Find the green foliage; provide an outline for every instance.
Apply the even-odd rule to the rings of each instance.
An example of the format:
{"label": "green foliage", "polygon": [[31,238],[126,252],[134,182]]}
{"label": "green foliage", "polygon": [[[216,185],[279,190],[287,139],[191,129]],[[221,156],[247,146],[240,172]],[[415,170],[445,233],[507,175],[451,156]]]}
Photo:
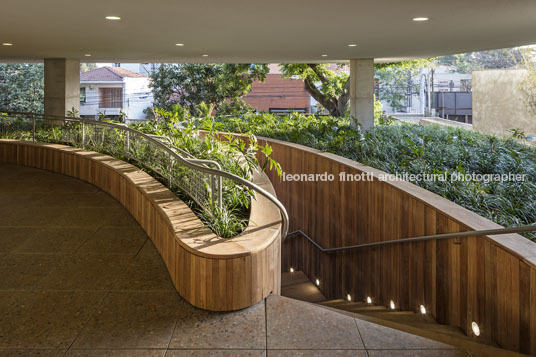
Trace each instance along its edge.
{"label": "green foliage", "polygon": [[[164,119],[159,121],[148,121],[136,124],[131,124],[131,127],[145,133],[168,137],[173,145],[199,159],[215,161],[221,165],[222,169],[245,179],[251,180],[255,171],[269,167],[274,170],[281,172],[279,164],[270,157],[271,149],[267,146],[259,146],[256,137],[252,135],[249,136],[247,142],[230,134],[222,138],[219,132],[222,128],[222,124],[215,122],[211,116],[195,121],[180,106],[176,105],[171,110],[155,109],[158,116]],[[238,234],[247,226],[251,201],[254,196],[253,192],[237,184],[233,181],[224,179],[222,192],[223,207],[210,214],[202,210],[190,199],[185,198],[183,193],[177,192],[198,214],[207,225],[220,237],[229,238]],[[261,165],[257,159],[257,154],[260,150],[265,162]],[[203,133],[198,128],[204,128]]]}
{"label": "green foliage", "polygon": [[201,103],[211,106],[217,110],[227,101],[233,103],[246,94],[251,89],[251,85],[254,80],[263,80],[268,72],[268,66],[264,64],[163,64],[151,76],[151,85],[153,89],[155,107],[169,109],[174,104],[178,104],[189,109],[192,114],[198,116],[202,114],[197,111]]}
{"label": "green foliage", "polygon": [[[448,181],[419,181],[415,183],[487,218],[504,226],[512,226],[536,223],[536,150],[511,139],[505,139],[457,128],[445,128],[434,126],[422,126],[407,124],[391,124],[388,120],[363,134],[353,130],[348,119],[331,117],[319,118],[297,114],[281,117],[267,114],[257,115],[252,114],[239,118],[222,118],[218,119],[225,130],[236,132],[246,132],[252,130],[255,134],[296,143],[334,153],[393,174],[445,174]],[[455,180],[451,182],[450,178],[457,173],[468,174],[514,174],[527,175],[524,182],[498,181],[484,182]],[[526,236],[536,241],[536,234],[527,232]]]}
{"label": "green foliage", "polygon": [[451,67],[454,72],[461,73],[470,73],[475,70],[496,69],[501,69],[514,68],[523,62],[524,52],[523,48],[506,48],[500,49],[486,51],[472,52],[439,57],[435,60],[437,64]]}
{"label": "green foliage", "polygon": [[10,63],[4,64],[0,63],[0,110],[6,111],[27,112],[41,113],[44,109],[44,66],[40,64]]}
{"label": "green foliage", "polygon": [[[289,78],[297,77],[303,80],[305,84],[305,88],[312,97],[325,109],[333,116],[341,117],[346,115],[348,111],[348,104],[350,97],[350,82],[348,73],[343,70],[346,65],[339,65],[334,69],[332,65],[324,63],[325,64],[282,64],[281,68],[283,76]],[[394,63],[389,63],[375,64],[375,68],[376,78],[380,80],[388,86],[398,86],[407,79],[407,75],[400,76],[401,73],[406,73],[409,71],[415,71],[432,60],[421,59],[419,60],[410,60]],[[387,99],[391,104],[391,100],[396,107],[402,99],[397,96],[390,99],[395,94],[391,92],[384,92],[379,99]]]}

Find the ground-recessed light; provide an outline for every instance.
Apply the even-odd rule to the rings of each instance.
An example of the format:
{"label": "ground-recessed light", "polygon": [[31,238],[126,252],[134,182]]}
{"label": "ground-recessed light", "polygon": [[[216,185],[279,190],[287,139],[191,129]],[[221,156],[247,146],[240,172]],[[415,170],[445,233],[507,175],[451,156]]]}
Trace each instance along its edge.
{"label": "ground-recessed light", "polygon": [[366,301],[367,301],[368,304],[371,304],[372,302],[372,298],[371,297],[367,297]]}
{"label": "ground-recessed light", "polygon": [[390,309],[395,310],[396,306],[393,300],[391,300],[390,303]]}
{"label": "ground-recessed light", "polygon": [[416,22],[420,22],[427,21],[430,19],[426,17],[417,17],[412,19],[412,20]]}
{"label": "ground-recessed light", "polygon": [[348,47],[355,47],[358,45],[356,44],[348,44]]}
{"label": "ground-recessed light", "polygon": [[208,57],[208,54],[204,54],[201,56],[205,57]]}
{"label": "ground-recessed light", "polygon": [[423,313],[423,315],[427,313],[425,312],[427,312],[425,307],[424,305],[420,305],[420,311],[422,315]]}
{"label": "ground-recessed light", "polygon": [[316,278],[315,283],[318,287],[320,284],[320,283],[319,279],[317,279]]}
{"label": "ground-recessed light", "polygon": [[349,294],[347,294],[347,301],[350,301],[348,302],[352,301],[351,295]]}
{"label": "ground-recessed light", "polygon": [[294,273],[294,271],[295,271],[293,267],[291,267],[289,271],[291,272],[289,273]]}
{"label": "ground-recessed light", "polygon": [[182,43],[176,43],[176,46],[182,47],[185,45]]}
{"label": "ground-recessed light", "polygon": [[7,43],[2,43],[3,46],[14,46],[12,45],[14,44],[10,43],[5,42]]}
{"label": "ground-recessed light", "polygon": [[105,18],[108,20],[114,20],[116,21],[121,20],[121,17],[117,16],[106,16]]}

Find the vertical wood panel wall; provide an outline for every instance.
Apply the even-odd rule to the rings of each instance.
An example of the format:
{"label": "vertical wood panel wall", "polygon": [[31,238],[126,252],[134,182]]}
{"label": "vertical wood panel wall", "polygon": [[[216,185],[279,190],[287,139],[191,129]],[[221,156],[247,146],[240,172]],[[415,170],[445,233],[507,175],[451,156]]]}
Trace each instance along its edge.
{"label": "vertical wood panel wall", "polygon": [[[302,237],[288,238],[283,245],[283,271],[292,267],[303,271],[312,279],[320,279],[320,288],[328,298],[342,298],[349,294],[357,301],[371,297],[376,304],[387,305],[393,299],[398,309],[417,311],[422,303],[440,323],[457,326],[471,336],[471,321],[479,323],[483,339],[492,340],[504,348],[536,355],[536,244],[516,234],[489,237],[478,237],[422,242],[356,250],[335,254],[322,253]],[[273,173],[268,173],[279,198],[287,207],[290,217],[290,231],[301,230],[325,248],[336,247],[434,234],[472,230],[500,228],[500,226],[428,191],[406,182],[383,182],[378,179],[382,172],[332,154],[276,140],[261,138],[261,144],[267,141],[273,148],[273,158],[280,163],[284,172],[292,174],[331,173],[335,175],[334,182],[284,182]],[[372,172],[375,178],[372,182],[339,182],[338,172],[353,173]]]}
{"label": "vertical wood panel wall", "polygon": [[[251,223],[244,233],[235,239],[222,239],[214,235],[181,200],[160,183],[134,166],[106,155],[61,145],[42,144],[11,140],[0,140],[0,162],[36,167],[81,179],[95,185],[119,201],[137,221],[151,239],[162,256],[175,286],[180,295],[194,306],[213,311],[230,311],[249,307],[259,302],[270,294],[280,292],[281,258],[280,219],[279,212],[262,197],[251,203],[251,213],[257,226]],[[260,174],[260,183],[266,190],[274,192],[268,180]]]}

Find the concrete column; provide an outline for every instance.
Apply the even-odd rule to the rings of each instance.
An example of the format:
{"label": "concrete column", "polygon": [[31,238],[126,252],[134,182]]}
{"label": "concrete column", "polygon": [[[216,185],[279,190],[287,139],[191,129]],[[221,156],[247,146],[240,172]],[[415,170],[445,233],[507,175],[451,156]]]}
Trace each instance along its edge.
{"label": "concrete column", "polygon": [[350,62],[350,112],[351,116],[355,117],[361,125],[362,130],[366,131],[374,126],[374,59],[352,59]]}
{"label": "concrete column", "polygon": [[59,116],[64,117],[67,112],[73,109],[80,111],[80,64],[79,60],[60,59],[45,59],[44,64],[44,109],[45,115]]}

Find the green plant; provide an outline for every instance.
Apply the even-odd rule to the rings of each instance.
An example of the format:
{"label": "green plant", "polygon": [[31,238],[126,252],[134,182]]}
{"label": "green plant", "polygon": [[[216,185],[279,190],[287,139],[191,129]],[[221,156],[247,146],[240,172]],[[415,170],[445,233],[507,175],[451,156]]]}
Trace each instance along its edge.
{"label": "green plant", "polygon": [[513,138],[519,139],[523,139],[526,137],[525,133],[522,129],[516,128],[513,128],[508,130],[508,132],[510,132]]}
{"label": "green plant", "polygon": [[[511,226],[536,223],[536,150],[513,139],[505,139],[457,128],[446,128],[434,126],[423,126],[394,122],[387,118],[383,123],[364,133],[352,129],[349,118],[324,117],[320,118],[296,114],[281,117],[269,114],[250,114],[237,118],[215,118],[224,131],[248,133],[292,142],[334,153],[393,174],[441,174],[447,176],[447,181],[419,181],[413,182],[493,221],[505,226]],[[454,174],[514,174],[525,175],[525,181],[450,181]],[[525,233],[526,237],[536,240],[536,233]]]}

